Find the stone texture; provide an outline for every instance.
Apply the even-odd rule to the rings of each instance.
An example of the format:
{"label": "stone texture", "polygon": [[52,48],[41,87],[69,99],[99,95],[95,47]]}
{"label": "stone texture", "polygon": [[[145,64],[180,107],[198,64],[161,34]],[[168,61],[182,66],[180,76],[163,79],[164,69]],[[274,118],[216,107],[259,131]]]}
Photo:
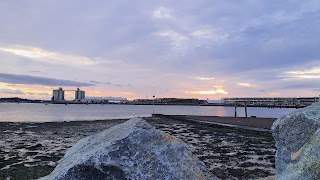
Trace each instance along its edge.
{"label": "stone texture", "polygon": [[71,148],[66,153],[52,173],[49,175],[40,179],[60,180],[61,179],[143,179],[216,179],[216,177],[208,172],[204,164],[191,154],[186,144],[174,137],[157,130],[143,120],[138,118],[129,120],[126,122],[110,128],[99,133],[80,140]]}
{"label": "stone texture", "polygon": [[276,167],[278,172],[277,179],[320,179],[320,103],[316,103],[312,105],[302,109],[296,111],[290,114],[284,116],[280,118],[274,123],[272,127],[273,135],[276,141],[277,152],[276,153]]}

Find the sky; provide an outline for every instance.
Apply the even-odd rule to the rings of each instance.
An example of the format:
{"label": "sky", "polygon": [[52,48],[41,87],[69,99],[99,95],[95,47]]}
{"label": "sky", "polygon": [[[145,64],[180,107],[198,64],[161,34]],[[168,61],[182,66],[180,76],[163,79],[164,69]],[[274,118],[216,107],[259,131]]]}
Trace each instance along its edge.
{"label": "sky", "polygon": [[[106,1],[102,0],[83,1],[75,0],[1,0],[0,8],[0,97],[20,97],[32,99],[51,99],[52,90],[61,87],[67,90],[81,89],[86,91],[86,96],[97,97],[125,97],[129,99],[144,98],[162,98],[166,97],[183,98],[216,99],[227,97],[307,97],[320,96],[320,0],[244,0],[240,1],[232,0],[163,0],[159,1],[131,0]],[[69,91],[65,94],[70,100],[74,97],[73,91]]]}

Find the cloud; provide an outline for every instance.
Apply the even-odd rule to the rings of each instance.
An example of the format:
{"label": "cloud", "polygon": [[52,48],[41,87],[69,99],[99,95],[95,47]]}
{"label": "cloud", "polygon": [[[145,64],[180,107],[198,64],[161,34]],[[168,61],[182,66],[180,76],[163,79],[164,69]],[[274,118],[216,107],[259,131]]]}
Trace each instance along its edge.
{"label": "cloud", "polygon": [[319,87],[319,84],[312,79],[301,80],[297,80],[293,79],[293,80],[282,84],[279,89],[289,90],[292,89],[298,90],[301,89],[299,90],[306,89],[313,89]]}
{"label": "cloud", "polygon": [[228,94],[228,92],[224,90],[222,86],[215,86],[215,90],[209,90],[193,91],[188,91],[185,93],[190,94],[199,94],[203,95],[222,94]]}
{"label": "cloud", "polygon": [[238,83],[236,84],[240,86],[249,87],[253,85],[249,83],[248,83]]}
{"label": "cloud", "polygon": [[96,84],[101,84],[101,82],[96,81],[92,80],[88,82]]}
{"label": "cloud", "polygon": [[38,95],[43,96],[49,96],[49,94],[45,92],[40,92],[42,93],[37,93]]}
{"label": "cloud", "polygon": [[5,94],[16,94],[20,95],[25,94],[24,92],[18,89],[13,90],[11,89],[0,89],[0,93]]}
{"label": "cloud", "polygon": [[[137,1],[108,1],[80,2],[74,0],[57,2],[53,1],[43,1],[39,4],[28,0],[24,4],[24,9],[17,1],[0,2],[0,49],[0,72],[14,74],[36,75],[40,77],[52,77],[60,79],[96,80],[88,83],[93,85],[91,92],[97,91],[108,94],[116,95],[120,89],[116,85],[122,85],[121,91],[139,94],[151,94],[160,89],[170,89],[166,96],[197,97],[198,94],[185,94],[185,90],[196,91],[208,91],[203,93],[213,93],[217,90],[209,87],[216,81],[229,90],[229,96],[246,95],[259,95],[255,88],[241,88],[237,83],[245,83],[250,82],[258,87],[262,86],[267,92],[259,94],[267,95],[273,88],[276,92],[285,86],[294,85],[292,81],[305,80],[318,80],[316,72],[312,74],[304,72],[284,73],[291,71],[310,71],[304,66],[314,60],[319,60],[320,55],[318,35],[320,26],[318,22],[320,5],[318,0],[295,1],[259,1],[245,0],[240,2],[236,1]],[[217,78],[214,80],[200,81],[193,78],[204,75]],[[162,74],[178,74],[182,77],[164,78]],[[310,89],[315,86],[311,84],[305,84],[301,91]],[[133,83],[135,88],[125,85]],[[41,70],[37,74],[31,70]],[[310,67],[319,67],[319,64]],[[110,81],[108,87],[106,81]],[[221,83],[220,79],[226,80]]]}
{"label": "cloud", "polygon": [[88,81],[95,84],[104,84],[114,86],[120,87],[124,86],[120,84],[116,84],[109,82],[102,82],[91,80],[92,81]]}
{"label": "cloud", "polygon": [[272,92],[268,94],[274,96],[279,95],[280,94],[276,92]]}
{"label": "cloud", "polygon": [[211,31],[207,30],[198,30],[193,32],[192,31],[191,36],[198,38],[206,38],[211,37],[212,34]]}
{"label": "cloud", "polygon": [[226,40],[230,35],[228,34],[220,34],[209,29],[200,29],[202,30],[197,30],[192,32],[190,35],[191,37],[198,38],[207,39],[217,42],[222,42]]}
{"label": "cloud", "polygon": [[4,73],[0,73],[0,82],[16,84],[21,84],[36,85],[55,86],[79,86],[77,87],[86,86],[94,86],[94,84],[82,82],[78,82],[69,80],[65,80],[50,78],[35,76],[24,75],[8,74]]}
{"label": "cloud", "polygon": [[284,72],[285,74],[285,78],[300,79],[320,79],[320,66],[318,67],[313,67],[309,69],[300,70],[288,71]]}
{"label": "cloud", "polygon": [[33,73],[38,73],[42,71],[37,70],[33,70],[31,71],[27,71]]}
{"label": "cloud", "polygon": [[208,77],[195,77],[195,79],[206,81],[209,80],[214,80],[216,78]]}
{"label": "cloud", "polygon": [[160,7],[156,9],[153,12],[153,17],[159,19],[171,19],[174,17],[171,14],[171,10],[165,7]]}
{"label": "cloud", "polygon": [[165,30],[167,31],[162,31],[157,33],[158,36],[162,37],[166,37],[170,39],[174,42],[180,42],[186,40],[188,40],[188,37],[178,33],[179,32],[176,32],[172,30]]}
{"label": "cloud", "polygon": [[[215,47],[218,47],[229,41],[229,34],[225,32],[216,30],[210,26],[204,28],[195,26],[196,27],[191,27],[187,29],[182,30],[179,28],[174,29],[174,28],[162,30],[152,34],[159,38],[156,39],[162,43],[166,42],[169,47],[171,51],[172,55],[176,55],[180,56],[182,55],[187,57],[186,60],[191,60],[191,57],[186,56],[189,55],[195,53],[198,57],[203,56],[202,53],[206,54]],[[199,64],[206,63],[207,58],[199,60]]]}
{"label": "cloud", "polygon": [[95,64],[97,60],[95,60],[85,57],[72,55],[68,55],[56,52],[50,51],[45,50],[37,47],[21,46],[14,46],[12,47],[0,47],[0,51],[2,51],[16,55],[28,58],[35,60],[46,62],[54,64],[63,64],[84,65],[90,65]]}
{"label": "cloud", "polygon": [[118,92],[121,94],[130,95],[134,94],[135,93],[129,92]]}

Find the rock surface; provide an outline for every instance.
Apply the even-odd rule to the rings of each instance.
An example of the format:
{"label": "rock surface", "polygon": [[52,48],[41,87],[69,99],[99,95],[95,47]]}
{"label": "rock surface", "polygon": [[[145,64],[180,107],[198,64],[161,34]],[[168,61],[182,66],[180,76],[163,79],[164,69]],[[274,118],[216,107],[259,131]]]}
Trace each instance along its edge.
{"label": "rock surface", "polygon": [[276,153],[276,167],[278,172],[277,179],[320,179],[320,104],[319,102],[312,105],[302,109],[296,111],[290,114],[284,116],[280,118],[274,123],[272,127],[273,135],[276,141],[277,152]]}
{"label": "rock surface", "polygon": [[49,175],[40,179],[60,180],[61,179],[153,179],[216,179],[216,177],[208,172],[204,164],[191,154],[186,144],[174,137],[154,129],[153,127],[143,120],[136,118],[115,126],[96,134],[80,140],[71,148],[66,153],[52,173]]}

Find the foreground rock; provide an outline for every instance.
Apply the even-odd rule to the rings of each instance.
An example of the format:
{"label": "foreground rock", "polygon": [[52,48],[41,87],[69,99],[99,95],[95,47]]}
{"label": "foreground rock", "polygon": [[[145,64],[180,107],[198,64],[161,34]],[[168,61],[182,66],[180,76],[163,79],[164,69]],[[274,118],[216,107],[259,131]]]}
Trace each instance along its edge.
{"label": "foreground rock", "polygon": [[79,141],[71,148],[67,151],[64,157],[50,175],[39,179],[48,179],[52,180],[67,179],[75,179],[79,180],[84,179],[216,179],[216,177],[210,174],[207,170],[203,162],[194,157],[188,149],[187,145],[180,140],[172,136],[168,135],[156,130],[150,125],[142,119],[132,119],[124,123],[114,126],[95,135],[84,138]]}
{"label": "foreground rock", "polygon": [[278,172],[277,179],[288,179],[292,180],[297,179],[320,179],[320,103],[317,103],[302,109],[296,111],[288,115],[284,116],[280,118],[274,123],[272,127],[273,135],[276,141],[277,152],[276,155],[276,167]]}

